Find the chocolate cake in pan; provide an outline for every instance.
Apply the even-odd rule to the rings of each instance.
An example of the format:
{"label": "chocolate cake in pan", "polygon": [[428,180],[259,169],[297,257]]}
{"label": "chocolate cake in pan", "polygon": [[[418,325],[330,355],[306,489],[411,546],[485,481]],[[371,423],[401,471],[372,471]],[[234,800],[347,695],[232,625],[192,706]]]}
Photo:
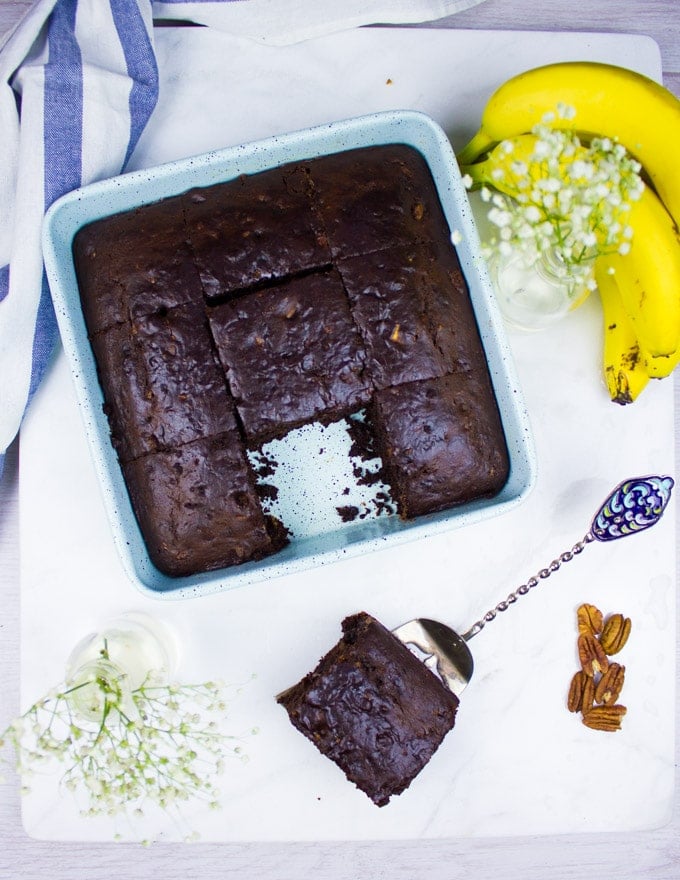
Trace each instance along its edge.
{"label": "chocolate cake in pan", "polygon": [[[73,247],[81,301],[116,448],[140,528],[149,547],[172,546],[173,559],[155,551],[154,562],[165,574],[196,573],[274,554],[285,541],[285,527],[260,511],[248,453],[306,423],[338,421],[365,408],[400,517],[417,517],[499,492],[509,477],[506,444],[467,287],[428,165],[414,147],[393,144],[358,148],[291,164],[197,189],[88,224],[76,234]],[[253,545],[242,541],[245,523],[252,523]],[[199,486],[218,485],[198,501]],[[197,471],[196,482],[186,475],[189,464]]]}

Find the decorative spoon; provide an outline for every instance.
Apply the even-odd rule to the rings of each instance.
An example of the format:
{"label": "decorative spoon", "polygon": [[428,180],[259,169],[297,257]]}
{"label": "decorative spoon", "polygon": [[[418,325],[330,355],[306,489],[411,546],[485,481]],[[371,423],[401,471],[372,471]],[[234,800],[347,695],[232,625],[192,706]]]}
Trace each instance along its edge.
{"label": "decorative spoon", "polygon": [[474,667],[473,658],[467,642],[504,611],[541,582],[559,570],[562,565],[572,560],[594,541],[611,541],[648,529],[659,521],[670,499],[674,481],[670,476],[648,476],[626,480],[617,486],[600,507],[584,537],[569,550],[562,553],[547,566],[531,577],[461,635],[443,623],[425,618],[413,619],[394,629],[393,634],[406,644],[415,646],[427,656],[426,665],[436,673],[455,695],[459,696],[471,679]]}

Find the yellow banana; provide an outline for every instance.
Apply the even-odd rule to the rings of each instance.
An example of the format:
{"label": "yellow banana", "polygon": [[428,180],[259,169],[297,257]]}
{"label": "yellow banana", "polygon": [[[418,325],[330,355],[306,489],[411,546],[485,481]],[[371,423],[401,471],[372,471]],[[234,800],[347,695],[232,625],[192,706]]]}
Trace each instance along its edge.
{"label": "yellow banana", "polygon": [[605,381],[612,401],[621,404],[633,403],[648,383],[650,378],[645,368],[633,326],[627,314],[617,285],[616,276],[609,273],[601,262],[597,260],[595,272],[603,311],[603,323],[604,345],[603,356]]}
{"label": "yellow banana", "polygon": [[641,347],[641,355],[644,361],[645,370],[651,378],[660,379],[669,376],[674,370],[680,362],[680,345],[674,354],[666,356],[655,357],[651,355]]}
{"label": "yellow banana", "polygon": [[614,272],[624,306],[630,318],[641,346],[657,375],[664,375],[664,369],[673,369],[673,357],[680,347],[680,237],[672,219],[656,195],[649,187],[645,187],[641,199],[631,203],[628,223],[634,229],[629,252],[624,255],[617,253],[604,255],[597,260],[601,271]]}
{"label": "yellow banana", "polygon": [[675,222],[680,225],[680,175],[677,170],[680,139],[680,100],[661,85],[647,77],[627,69],[595,62],[563,62],[536,68],[517,75],[498,88],[484,108],[480,130],[458,155],[461,164],[469,165],[500,141],[528,131],[562,103],[576,111],[572,119],[557,117],[549,124],[553,127],[572,130],[585,135],[597,135],[615,138],[641,163]]}
{"label": "yellow banana", "polygon": [[[539,137],[532,133],[524,133],[504,140],[493,148],[485,159],[473,164],[460,164],[461,173],[469,175],[475,186],[488,185],[512,197],[516,197],[526,188],[525,184],[535,181],[542,175],[538,163],[532,160]],[[522,162],[527,166],[525,174],[517,173],[513,168],[514,162]]]}

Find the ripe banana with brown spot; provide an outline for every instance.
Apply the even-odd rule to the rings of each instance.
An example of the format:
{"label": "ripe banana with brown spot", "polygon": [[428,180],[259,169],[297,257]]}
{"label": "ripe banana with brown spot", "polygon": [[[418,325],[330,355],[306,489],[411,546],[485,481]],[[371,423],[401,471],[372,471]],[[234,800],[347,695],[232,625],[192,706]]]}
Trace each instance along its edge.
{"label": "ripe banana with brown spot", "polygon": [[646,371],[651,378],[660,379],[669,376],[680,363],[680,347],[671,355],[663,357],[655,357],[651,355],[641,346],[641,354],[643,358]]}
{"label": "ripe banana with brown spot", "polygon": [[620,404],[632,403],[644,389],[650,380],[632,323],[624,307],[622,298],[617,285],[616,276],[612,274],[601,264],[596,264],[596,278],[603,311],[603,356],[604,376],[611,400]]}
{"label": "ripe banana with brown spot", "polygon": [[[650,377],[662,378],[671,374],[680,361],[680,240],[675,225],[655,193],[646,186],[640,200],[632,203],[625,221],[634,230],[629,253],[625,255],[615,253],[601,257],[596,262],[598,280],[608,291],[616,286],[616,305],[626,308],[625,333],[621,329],[625,319],[618,317],[616,332],[610,333],[607,348],[607,380],[612,399],[619,401],[635,399]],[[487,185],[513,198],[523,194],[530,198],[530,183],[538,179],[542,173],[540,163],[534,160],[537,137],[533,134],[524,134],[506,140],[494,148],[484,160],[461,168],[464,173],[469,174],[474,185]],[[609,293],[607,300],[610,310],[614,293]],[[626,340],[626,351],[622,350],[622,339]],[[575,306],[584,300],[585,296],[576,301]]]}
{"label": "ripe banana with brown spot", "polygon": [[680,237],[672,219],[657,196],[646,186],[640,199],[632,203],[628,221],[633,230],[629,253],[625,254],[615,253],[599,257],[596,264],[601,271],[613,271],[622,300],[640,344],[657,376],[666,375],[673,369],[675,355],[680,347]]}
{"label": "ripe banana with brown spot", "polygon": [[[648,77],[624,68],[595,62],[563,62],[532,69],[513,77],[496,90],[485,105],[480,130],[458,155],[461,164],[468,166],[500,141],[529,131],[549,113],[556,115],[549,123],[552,127],[575,131],[584,137],[591,135],[606,136],[617,140],[642,164],[652,183],[676,223],[680,225],[680,174],[678,170],[678,152],[680,148],[680,100],[664,87]],[[555,113],[559,103],[575,109],[574,117],[566,120]]]}

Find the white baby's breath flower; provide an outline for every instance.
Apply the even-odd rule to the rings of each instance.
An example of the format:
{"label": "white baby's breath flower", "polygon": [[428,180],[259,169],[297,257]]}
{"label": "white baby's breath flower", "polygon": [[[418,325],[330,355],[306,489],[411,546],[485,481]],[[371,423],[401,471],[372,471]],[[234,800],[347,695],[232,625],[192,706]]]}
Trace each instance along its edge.
{"label": "white baby's breath flower", "polygon": [[595,173],[595,168],[591,162],[587,162],[581,159],[573,162],[567,170],[568,176],[575,181],[580,179],[591,180]]}
{"label": "white baby's breath flower", "polygon": [[541,200],[542,205],[547,212],[552,212],[556,206],[557,202],[556,195],[552,192],[548,192],[550,193],[543,194]]}
{"label": "white baby's breath flower", "polygon": [[496,206],[490,210],[488,216],[490,221],[496,226],[501,229],[509,226],[513,218],[512,211],[505,209],[505,203],[499,200],[495,202]]}
{"label": "white baby's breath flower", "polygon": [[[542,186],[545,191],[549,193],[554,194],[558,193],[562,188],[562,181],[557,178],[550,177],[542,181]],[[574,192],[568,187],[565,191],[570,193]]]}
{"label": "white baby's breath flower", "polygon": [[221,722],[226,708],[222,685],[215,682],[196,685],[161,685],[156,677],[149,678],[133,692],[122,687],[120,674],[113,680],[100,671],[96,677],[87,680],[87,689],[100,688],[99,699],[86,701],[97,705],[99,714],[82,715],[83,703],[76,703],[80,687],[68,683],[37,701],[23,716],[14,720],[0,736],[15,747],[17,769],[25,779],[35,766],[54,759],[67,767],[61,780],[65,790],[85,796],[88,802],[81,812],[85,816],[116,816],[125,812],[140,817],[143,804],[153,803],[167,811],[194,798],[201,798],[214,809],[219,795],[212,779],[223,772],[227,756],[240,757],[240,748],[223,731]]}
{"label": "white baby's breath flower", "polygon": [[540,140],[536,145],[534,151],[534,157],[536,160],[547,159],[550,155],[550,144],[544,140]]}
{"label": "white baby's breath flower", "polygon": [[567,104],[563,102],[558,102],[557,107],[557,116],[562,119],[567,120],[571,120],[575,118],[576,114],[576,108]]}
{"label": "white baby's breath flower", "polygon": [[568,278],[575,291],[593,288],[593,264],[596,257],[605,253],[628,254],[633,233],[628,217],[632,204],[641,197],[644,187],[640,174],[641,167],[614,138],[592,138],[588,145],[583,145],[575,133],[559,129],[559,119],[572,120],[576,115],[574,108],[559,103],[555,112],[546,114],[541,123],[532,129],[535,140],[528,162],[515,154],[517,148],[503,145],[496,158],[504,175],[489,173],[491,189],[496,181],[499,192],[490,192],[486,185],[482,191],[482,199],[493,206],[487,214],[497,233],[485,244],[484,254],[496,252],[508,257],[513,250],[521,251],[524,262],[530,265],[542,259],[550,259],[553,273]]}
{"label": "white baby's breath flower", "polygon": [[535,205],[530,205],[523,209],[523,214],[524,218],[532,224],[537,223],[541,220],[541,212],[539,208]]}

